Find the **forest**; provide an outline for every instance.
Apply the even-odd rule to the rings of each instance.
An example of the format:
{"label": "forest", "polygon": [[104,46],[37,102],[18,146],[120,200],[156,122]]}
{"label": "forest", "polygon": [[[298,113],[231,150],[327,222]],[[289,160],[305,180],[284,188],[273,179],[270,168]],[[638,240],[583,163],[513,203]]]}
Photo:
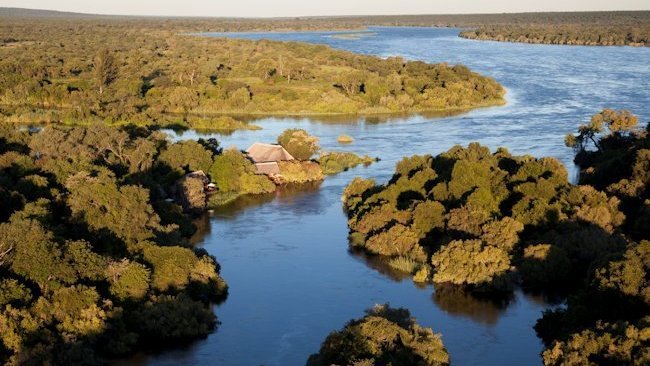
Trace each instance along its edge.
{"label": "forest", "polygon": [[[109,22],[121,22],[149,29],[162,27],[183,32],[220,32],[287,31],[358,30],[373,26],[449,27],[465,29],[460,33],[461,37],[473,39],[531,43],[587,45],[621,45],[648,46],[650,34],[650,11],[571,12],[476,14],[403,15],[375,16],[308,17],[286,18],[254,19],[204,18],[185,18],[181,17],[160,19],[117,16],[106,16],[21,9],[0,8],[0,16],[11,22],[17,19],[45,22],[54,22],[64,20],[82,20],[86,23]],[[21,40],[13,35],[0,40],[0,45]]]}
{"label": "forest", "polygon": [[[464,27],[464,38],[551,44],[648,46],[650,12],[389,16],[284,19],[152,18],[89,15],[0,8],[0,307],[0,363],[11,365],[95,365],[139,352],[154,352],[202,339],[219,327],[217,304],[226,300],[229,290],[217,258],[192,243],[201,213],[244,196],[270,194],[280,186],[312,182],[376,159],[343,151],[321,151],[318,138],[297,127],[284,131],[274,140],[297,159],[278,162],[279,176],[260,175],[246,153],[235,148],[224,149],[216,139],[173,142],[160,129],[164,127],[225,131],[260,129],[241,116],[274,115],[386,114],[461,110],[503,104],[505,89],[493,79],[473,72],[464,66],[406,61],[399,57],[377,58],[309,44],[198,37],[195,32],[362,29],[371,25]],[[541,357],[545,365],[590,364],[650,365],[650,124],[644,127],[631,112],[605,109],[565,137],[580,169],[579,183],[570,184],[566,168],[555,158],[512,155],[505,147],[493,151],[477,143],[454,147],[438,156],[420,155],[403,158],[386,184],[356,177],[343,191],[343,207],[348,220],[350,250],[378,261],[421,284],[434,284],[434,299],[445,291],[486,299],[508,297],[518,288],[565,301],[538,318],[534,329],[546,347]],[[308,365],[449,365],[452,361],[443,343],[444,336],[418,324],[407,309],[377,305],[326,336],[320,348],[306,360]],[[207,195],[204,179],[214,184],[215,190]],[[353,137],[341,135],[340,143],[353,143]],[[191,176],[201,170],[206,178]]]}
{"label": "forest", "polygon": [[356,179],[344,190],[344,206],[349,215],[350,243],[351,247],[382,258],[392,267],[411,274],[414,281],[456,286],[481,295],[497,295],[511,291],[516,286],[567,298],[567,307],[547,311],[534,328],[548,347],[543,356],[545,365],[586,364],[647,364],[650,360],[650,317],[650,197],[648,188],[650,183],[650,126],[639,126],[637,117],[627,111],[604,110],[579,127],[577,134],[567,134],[566,145],[575,149],[576,162],[582,170],[579,185],[569,184],[565,167],[557,159],[514,156],[502,147],[495,152],[474,142],[466,147],[457,146],[437,156],[413,156],[398,163],[392,180],[380,186],[372,180]]}
{"label": "forest", "polygon": [[[252,129],[256,127],[223,115],[370,114],[462,110],[504,103],[504,89],[493,79],[476,74],[463,65],[431,64],[409,61],[396,57],[385,59],[336,50],[323,46],[287,42],[259,41],[198,37],[173,21],[159,20],[140,21],[117,18],[80,20],[72,23],[65,19],[10,18],[0,24],[3,40],[0,50],[0,122],[85,124],[97,122],[119,125],[130,123],[217,130]],[[197,32],[201,22],[192,25]]]}
{"label": "forest", "polygon": [[66,128],[50,127],[34,133],[3,124],[0,128],[0,309],[0,361],[4,364],[100,364],[105,359],[143,350],[185,343],[207,335],[219,324],[210,306],[226,298],[228,286],[220,276],[218,262],[204,250],[190,246],[189,238],[196,230],[191,217],[183,212],[181,207],[167,200],[177,178],[190,168],[212,159],[214,152],[195,143],[191,160],[170,159],[170,152],[179,151],[179,145],[171,144],[159,132],[137,127],[121,129],[103,126]]}

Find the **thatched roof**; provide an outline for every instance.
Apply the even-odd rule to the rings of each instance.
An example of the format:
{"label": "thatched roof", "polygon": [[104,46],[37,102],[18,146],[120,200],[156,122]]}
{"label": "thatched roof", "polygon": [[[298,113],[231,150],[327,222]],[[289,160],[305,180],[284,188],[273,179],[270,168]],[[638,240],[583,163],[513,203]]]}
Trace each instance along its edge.
{"label": "thatched roof", "polygon": [[278,145],[259,143],[253,143],[246,151],[255,164],[256,163],[276,162],[281,161],[294,160],[293,156],[286,151],[282,146]]}

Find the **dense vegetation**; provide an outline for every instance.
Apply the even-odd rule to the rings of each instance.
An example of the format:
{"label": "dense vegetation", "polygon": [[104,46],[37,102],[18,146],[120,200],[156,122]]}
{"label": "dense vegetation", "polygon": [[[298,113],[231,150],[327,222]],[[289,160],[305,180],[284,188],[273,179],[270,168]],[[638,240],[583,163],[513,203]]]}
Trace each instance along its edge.
{"label": "dense vegetation", "polygon": [[650,46],[650,24],[611,25],[607,26],[584,24],[563,24],[559,25],[506,25],[482,26],[477,29],[460,32],[460,37],[471,39],[543,44],[576,45],[603,46]]}
{"label": "dense vegetation", "polygon": [[415,280],[455,285],[471,291],[491,292],[509,290],[514,284],[549,292],[570,293],[566,307],[545,313],[536,326],[539,335],[550,348],[544,352],[544,362],[550,365],[600,363],[617,364],[646,364],[650,361],[648,317],[650,310],[650,250],[648,185],[650,181],[650,153],[647,129],[640,129],[636,117],[625,111],[604,110],[579,128],[578,135],[567,135],[566,143],[576,149],[576,160],[582,168],[581,185],[569,185],[565,168],[556,159],[513,156],[502,148],[493,153],[478,144],[470,144],[467,148],[457,147],[437,156],[415,156],[398,162],[395,175],[386,185],[377,185],[371,180],[356,179],[345,189],[345,207],[348,212],[352,246],[385,258],[393,267],[413,273]]}
{"label": "dense vegetation", "polygon": [[[650,11],[571,12],[479,14],[404,15],[384,16],[316,17],[261,19],[190,18],[148,18],[95,16],[79,14],[0,8],[0,17],[11,20],[49,22],[76,20],[77,22],[111,24],[118,22],[133,24],[148,30],[163,27],[185,32],[289,31],[328,30],[358,30],[373,26],[406,26],[471,28],[460,33],[461,37],[476,39],[534,43],[588,45],[623,45],[648,46],[650,35]],[[0,40],[0,45],[13,47],[25,39],[14,36],[8,36]],[[354,39],[354,34],[349,38]]]}
{"label": "dense vegetation", "polygon": [[431,329],[419,326],[411,316],[408,310],[401,308],[392,308],[388,305],[378,305],[366,311],[367,315],[361,319],[349,321],[343,330],[331,333],[323,343],[319,353],[312,355],[307,362],[307,366],[328,366],[332,365],[359,366],[385,365],[402,366],[416,365],[429,366],[436,366],[449,365],[449,357],[439,334],[434,334]]}
{"label": "dense vegetation", "polygon": [[567,136],[567,144],[576,150],[576,162],[581,168],[580,184],[589,184],[620,200],[620,206],[626,217],[620,231],[628,238],[626,247],[613,251],[590,272],[581,288],[567,299],[567,308],[546,312],[535,328],[550,348],[543,353],[544,362],[549,365],[597,363],[642,365],[650,363],[650,269],[650,151],[649,124],[644,131],[638,128],[636,117],[625,111],[605,110],[593,117],[588,124],[581,125],[577,134]]}
{"label": "dense vegetation", "polygon": [[141,22],[119,18],[88,19],[72,23],[59,19],[27,19],[2,17],[0,29],[5,40],[0,50],[0,122],[58,122],[80,124],[102,121],[112,124],[160,124],[199,128],[226,129],[249,128],[244,124],[218,118],[224,114],[363,114],[464,109],[503,103],[504,90],[496,81],[474,73],[464,66],[405,61],[398,57],[384,59],[336,50],[323,46],[283,42],[206,38],[182,33],[188,30],[201,31],[200,22],[188,24],[149,19]]}
{"label": "dense vegetation", "polygon": [[165,200],[175,190],[175,182],[190,169],[212,165],[212,153],[197,143],[169,144],[160,133],[141,128],[118,129],[100,126],[68,128],[50,127],[34,133],[5,126],[0,128],[0,283],[0,362],[9,364],[95,364],[105,358],[127,354],[140,349],[179,344],[207,335],[218,324],[210,305],[226,297],[226,284],[220,276],[217,261],[203,250],[191,248],[187,239],[195,230],[189,217],[184,215],[180,207]]}

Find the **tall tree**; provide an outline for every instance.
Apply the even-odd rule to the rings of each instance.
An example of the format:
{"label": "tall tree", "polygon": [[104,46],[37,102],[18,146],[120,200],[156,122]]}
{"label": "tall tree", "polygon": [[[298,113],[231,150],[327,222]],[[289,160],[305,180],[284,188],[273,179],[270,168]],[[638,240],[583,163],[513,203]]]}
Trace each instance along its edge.
{"label": "tall tree", "polygon": [[98,52],[94,60],[94,74],[96,82],[99,88],[99,94],[102,95],[105,87],[111,84],[117,78],[118,70],[113,54],[107,48],[101,48]]}

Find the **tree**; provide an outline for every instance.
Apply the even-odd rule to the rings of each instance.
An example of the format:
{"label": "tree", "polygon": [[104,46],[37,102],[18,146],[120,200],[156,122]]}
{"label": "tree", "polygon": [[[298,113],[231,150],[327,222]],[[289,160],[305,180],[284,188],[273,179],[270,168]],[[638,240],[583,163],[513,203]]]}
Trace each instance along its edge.
{"label": "tree", "polygon": [[309,160],[320,148],[318,138],[310,135],[304,129],[286,129],[278,138],[278,143],[288,151],[295,159],[302,160]]}
{"label": "tree", "polygon": [[205,149],[203,145],[198,142],[191,140],[174,143],[170,145],[164,150],[160,154],[157,160],[157,164],[163,164],[174,170],[178,170],[183,174],[200,170],[206,172],[209,170],[212,164],[212,152]]}
{"label": "tree", "polygon": [[600,151],[605,148],[602,140],[608,138],[619,138],[634,131],[637,128],[638,118],[626,110],[618,111],[609,109],[605,109],[599,113],[593,115],[589,123],[580,125],[578,131],[578,135],[568,134],[565,138],[565,144],[579,152],[584,152],[590,142]]}
{"label": "tree", "polygon": [[93,66],[95,81],[98,86],[100,95],[104,93],[104,88],[108,86],[116,80],[118,75],[118,67],[111,51],[106,48],[101,48],[95,56]]}
{"label": "tree", "polygon": [[105,174],[97,177],[93,177],[82,171],[66,181],[66,186],[70,192],[67,202],[75,219],[85,223],[93,230],[100,231],[104,229],[108,230],[121,239],[130,244],[140,241],[153,238],[156,231],[163,231],[164,228],[160,225],[160,219],[149,202],[149,191],[139,186],[129,185],[119,186],[111,177]]}

